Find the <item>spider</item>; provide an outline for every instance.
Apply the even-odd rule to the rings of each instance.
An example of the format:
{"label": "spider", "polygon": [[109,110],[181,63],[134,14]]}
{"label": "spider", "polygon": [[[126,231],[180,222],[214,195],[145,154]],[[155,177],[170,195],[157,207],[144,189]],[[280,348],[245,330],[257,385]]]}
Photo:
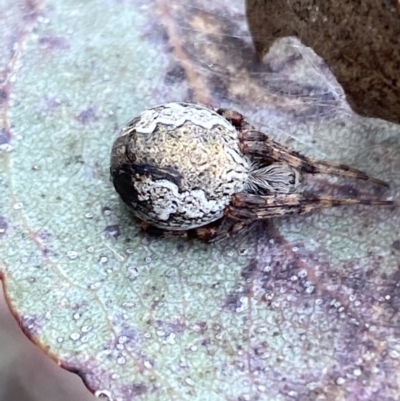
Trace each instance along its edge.
{"label": "spider", "polygon": [[113,144],[110,171],[113,184],[123,201],[142,223],[142,227],[154,233],[167,233],[197,238],[204,242],[216,242],[236,234],[255,221],[294,214],[303,214],[319,209],[352,204],[379,205],[392,205],[392,200],[376,200],[352,198],[339,199],[327,196],[307,197],[298,189],[304,174],[326,174],[365,180],[388,187],[386,183],[348,166],[309,158],[282,145],[251,126],[240,113],[227,109],[212,110],[197,104],[185,103],[168,103],[147,109],[123,128]]}

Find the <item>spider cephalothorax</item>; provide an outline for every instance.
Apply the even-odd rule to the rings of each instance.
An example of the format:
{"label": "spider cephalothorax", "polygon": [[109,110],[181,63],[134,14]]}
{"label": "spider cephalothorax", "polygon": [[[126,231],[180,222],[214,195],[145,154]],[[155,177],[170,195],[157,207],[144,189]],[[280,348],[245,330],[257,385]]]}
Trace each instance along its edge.
{"label": "spider cephalothorax", "polygon": [[[114,143],[111,158],[111,177],[116,190],[135,215],[144,222],[159,229],[181,233],[190,230],[192,234],[205,241],[215,241],[235,233],[252,221],[296,213],[304,213],[314,209],[356,203],[388,205],[391,201],[379,200],[375,201],[355,199],[307,198],[297,191],[303,173],[321,173],[367,179],[386,186],[382,181],[370,178],[364,173],[346,166],[309,159],[272,140],[265,134],[256,130],[236,111],[220,109],[214,111],[199,105],[186,103],[169,103],[148,109],[130,122],[120,133]],[[223,222],[226,216],[232,223],[227,227]]]}

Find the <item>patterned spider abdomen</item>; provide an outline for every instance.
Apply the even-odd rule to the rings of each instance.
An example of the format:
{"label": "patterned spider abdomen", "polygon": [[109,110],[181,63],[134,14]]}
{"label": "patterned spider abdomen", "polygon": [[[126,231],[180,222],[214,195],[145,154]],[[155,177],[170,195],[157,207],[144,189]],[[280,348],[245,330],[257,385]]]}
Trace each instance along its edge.
{"label": "patterned spider abdomen", "polygon": [[202,226],[212,222],[222,217],[234,194],[245,190],[251,168],[249,159],[240,152],[237,131],[226,119],[215,112],[199,105],[184,103],[170,103],[148,109],[130,122],[120,133],[114,143],[111,158],[111,176],[115,188],[136,217],[161,229],[174,230],[185,230]]}

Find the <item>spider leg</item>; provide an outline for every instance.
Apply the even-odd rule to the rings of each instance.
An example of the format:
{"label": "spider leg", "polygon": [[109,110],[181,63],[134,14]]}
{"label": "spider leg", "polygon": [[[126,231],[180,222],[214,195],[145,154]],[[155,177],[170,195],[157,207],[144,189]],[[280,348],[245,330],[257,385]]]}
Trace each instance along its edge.
{"label": "spider leg", "polygon": [[248,224],[248,222],[241,221],[227,217],[224,217],[216,221],[205,226],[187,230],[178,231],[164,230],[151,225],[145,222],[141,222],[141,229],[147,233],[151,237],[157,238],[168,237],[184,237],[190,239],[196,239],[205,243],[211,243],[218,242],[230,237],[234,236],[244,229]]}
{"label": "spider leg", "polygon": [[339,199],[331,197],[306,197],[300,194],[292,194],[263,196],[242,192],[234,195],[224,217],[216,221],[205,226],[192,229],[185,231],[170,231],[157,228],[143,222],[141,228],[152,236],[174,236],[185,237],[191,239],[197,239],[205,243],[215,243],[234,236],[247,228],[255,221],[295,214],[304,214],[314,210],[344,205],[360,204],[367,205],[393,205],[393,200],[365,199],[349,198]]}
{"label": "spider leg", "polygon": [[291,166],[303,172],[314,174],[324,174],[355,178],[370,181],[389,188],[389,185],[384,181],[368,176],[366,173],[343,164],[328,162],[309,158],[273,140],[263,133],[254,129],[254,127],[245,120],[243,115],[233,110],[220,108],[215,111],[225,118],[237,129],[241,143],[241,149],[243,153],[276,162],[285,162]]}
{"label": "spider leg", "polygon": [[338,206],[355,204],[372,205],[394,205],[392,200],[361,199],[351,198],[339,199],[331,197],[305,197],[300,194],[274,195],[264,196],[251,194],[243,192],[235,195],[227,211],[227,215],[235,219],[245,221],[261,219],[266,219],[294,214],[304,214],[318,209],[329,208]]}
{"label": "spider leg", "polygon": [[263,133],[252,129],[243,129],[239,131],[241,143],[241,149],[243,153],[278,162],[285,162],[291,166],[303,172],[314,174],[324,174],[355,178],[364,180],[368,180],[376,184],[389,187],[387,183],[381,180],[369,176],[365,173],[361,171],[343,164],[327,162],[307,157],[273,140]]}
{"label": "spider leg", "polygon": [[211,223],[205,226],[194,229],[188,231],[188,238],[195,238],[203,242],[208,243],[212,243],[219,242],[227,238],[233,237],[247,227],[250,222],[234,219],[228,216],[224,216],[224,217],[213,223]]}
{"label": "spider leg", "polygon": [[182,230],[180,231],[174,230],[176,231],[162,229],[143,221],[140,224],[140,229],[151,237],[155,238],[166,237],[174,236],[175,237],[186,237],[187,231]]}
{"label": "spider leg", "polygon": [[222,116],[227,120],[236,128],[240,130],[242,129],[244,124],[246,124],[244,117],[241,113],[228,109],[220,108],[215,110],[216,112]]}

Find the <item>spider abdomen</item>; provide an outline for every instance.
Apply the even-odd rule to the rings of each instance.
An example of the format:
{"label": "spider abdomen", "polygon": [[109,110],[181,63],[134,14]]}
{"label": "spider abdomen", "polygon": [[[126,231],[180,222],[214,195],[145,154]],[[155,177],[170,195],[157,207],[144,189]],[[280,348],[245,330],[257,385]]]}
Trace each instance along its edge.
{"label": "spider abdomen", "polygon": [[248,182],[250,170],[250,162],[240,151],[237,131],[225,118],[213,111],[198,105],[182,103],[169,103],[146,110],[123,129],[113,145],[111,160],[111,174],[114,186],[123,200],[138,218],[160,228],[170,230],[185,230],[202,226],[221,218],[235,193],[244,191]]}

